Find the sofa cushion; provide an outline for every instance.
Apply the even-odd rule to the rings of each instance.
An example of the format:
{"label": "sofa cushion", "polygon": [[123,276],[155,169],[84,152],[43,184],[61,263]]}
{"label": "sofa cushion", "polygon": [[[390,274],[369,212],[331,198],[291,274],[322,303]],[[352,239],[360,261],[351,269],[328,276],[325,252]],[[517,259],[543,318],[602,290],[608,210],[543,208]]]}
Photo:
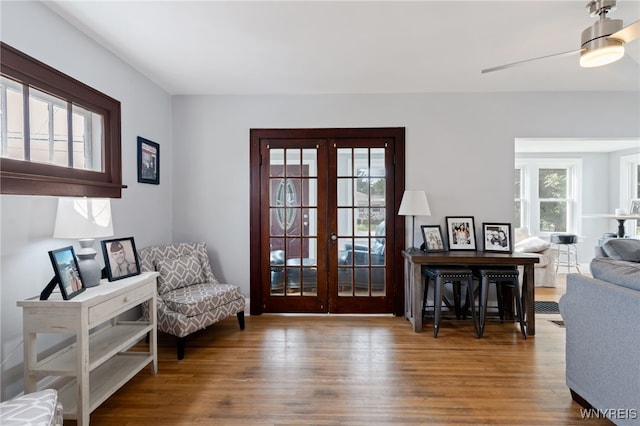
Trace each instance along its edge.
{"label": "sofa cushion", "polygon": [[158,294],[161,295],[173,290],[187,286],[203,282],[203,274],[201,262],[196,256],[190,255],[188,256],[180,256],[176,258],[169,258],[156,261],[156,268],[160,275],[157,280],[158,288]]}
{"label": "sofa cushion", "polygon": [[521,241],[515,244],[515,252],[524,253],[537,253],[541,252],[550,247],[550,243],[536,236],[532,236]]}
{"label": "sofa cushion", "polygon": [[593,277],[605,281],[640,291],[640,263],[631,262],[618,260],[610,258],[593,258],[590,265]]}
{"label": "sofa cushion", "polygon": [[172,290],[160,296],[163,302],[173,311],[189,317],[212,311],[216,309],[220,308],[237,299],[243,298],[241,293],[239,287],[227,284],[209,283],[202,283]]}
{"label": "sofa cushion", "polygon": [[609,239],[601,246],[607,256],[613,259],[618,260],[636,262],[640,262],[640,240],[634,239],[628,239],[619,238],[615,239]]}

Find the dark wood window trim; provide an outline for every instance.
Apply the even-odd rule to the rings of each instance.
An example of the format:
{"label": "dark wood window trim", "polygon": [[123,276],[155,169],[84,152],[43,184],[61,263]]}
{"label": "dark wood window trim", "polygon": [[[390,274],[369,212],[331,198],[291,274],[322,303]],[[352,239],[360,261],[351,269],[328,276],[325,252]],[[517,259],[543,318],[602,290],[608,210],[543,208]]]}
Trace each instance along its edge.
{"label": "dark wood window trim", "polygon": [[83,170],[5,158],[0,158],[0,193],[7,194],[99,197],[120,198],[122,188],[126,188],[122,183],[121,148],[121,111],[120,102],[27,55],[0,41],[0,73],[8,78],[65,100],[101,115],[103,119],[102,140],[102,171]]}

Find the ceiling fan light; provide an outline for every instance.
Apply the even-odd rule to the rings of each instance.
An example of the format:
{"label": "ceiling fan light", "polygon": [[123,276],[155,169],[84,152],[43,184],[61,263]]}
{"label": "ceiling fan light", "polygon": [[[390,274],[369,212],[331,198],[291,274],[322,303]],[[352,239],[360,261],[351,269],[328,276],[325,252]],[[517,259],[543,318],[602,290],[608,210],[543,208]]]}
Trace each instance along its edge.
{"label": "ceiling fan light", "polygon": [[591,50],[588,50],[582,53],[580,59],[580,67],[589,68],[603,66],[614,62],[620,59],[624,56],[624,45],[612,45],[610,46],[605,46]]}

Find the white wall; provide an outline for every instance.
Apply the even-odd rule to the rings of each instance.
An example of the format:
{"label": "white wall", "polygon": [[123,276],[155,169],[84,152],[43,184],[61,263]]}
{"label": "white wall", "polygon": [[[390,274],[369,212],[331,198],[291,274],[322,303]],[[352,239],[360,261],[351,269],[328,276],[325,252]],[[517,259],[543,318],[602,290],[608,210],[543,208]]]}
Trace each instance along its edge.
{"label": "white wall", "polygon": [[[433,216],[416,218],[416,239],[421,240],[418,224],[443,224],[446,215],[474,215],[477,231],[483,221],[511,222],[513,207],[514,142],[516,138],[620,138],[640,136],[640,100],[637,93],[497,93],[489,94],[342,95],[328,96],[180,96],[173,99],[173,139],[181,148],[174,157],[174,190],[173,236],[175,241],[199,239],[206,241],[213,256],[214,267],[220,278],[240,286],[249,295],[249,128],[373,127],[406,126],[406,188],[426,190]],[[603,162],[593,159],[584,164],[584,175]]]}
{"label": "white wall", "polygon": [[[138,247],[171,242],[172,153],[171,132],[171,97],[121,60],[73,28],[39,2],[2,2],[0,29],[2,41],[120,101],[122,112],[122,152],[123,182],[129,187],[123,190],[123,198],[112,201],[115,237],[133,236]],[[22,391],[22,313],[15,301],[39,294],[54,274],[46,251],[77,242],[52,239],[57,198],[50,197],[12,196],[2,195],[0,199],[1,207],[0,286],[1,320],[1,356],[4,363],[1,370],[2,401]],[[161,147],[161,177],[159,186],[137,183],[136,159],[137,135],[159,143]],[[99,243],[95,242],[99,262],[103,264]]]}
{"label": "white wall", "polygon": [[[207,241],[218,278],[240,285],[244,293],[249,295],[249,128],[306,127],[406,127],[406,188],[425,189],[434,215],[418,219],[419,224],[443,223],[445,215],[474,215],[478,228],[482,221],[512,221],[514,138],[640,137],[638,93],[568,93],[442,94],[323,96],[192,96],[171,98],[143,76],[68,25],[39,2],[1,2],[1,39],[5,42],[121,101],[122,111],[123,177],[129,188],[123,191],[123,199],[112,202],[116,236],[134,236],[138,246],[192,240]],[[1,196],[1,236],[0,279],[2,360],[2,400],[22,391],[21,313],[15,305],[16,300],[38,294],[52,275],[46,251],[68,243],[51,239],[55,209],[54,197]],[[161,144],[161,186],[137,184],[135,167],[137,135]]]}

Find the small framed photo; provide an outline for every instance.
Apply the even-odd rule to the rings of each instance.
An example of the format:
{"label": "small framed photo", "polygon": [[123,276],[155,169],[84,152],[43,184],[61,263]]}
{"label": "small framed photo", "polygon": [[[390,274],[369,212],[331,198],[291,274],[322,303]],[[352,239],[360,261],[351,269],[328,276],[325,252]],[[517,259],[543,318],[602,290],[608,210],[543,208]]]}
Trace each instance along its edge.
{"label": "small framed photo", "polygon": [[631,201],[631,205],[629,210],[629,214],[632,215],[640,215],[640,199],[632,199]]}
{"label": "small framed photo", "polygon": [[105,240],[101,242],[104,258],[108,281],[113,281],[140,274],[140,266],[133,237]]}
{"label": "small framed photo", "polygon": [[449,246],[449,250],[476,250],[476,245],[474,219],[473,216],[446,216],[446,222]]}
{"label": "small framed photo", "polygon": [[424,251],[429,252],[441,252],[446,250],[444,244],[440,225],[421,225],[421,228],[424,241]]}
{"label": "small framed photo", "polygon": [[72,246],[68,246],[60,249],[49,251],[49,255],[61,292],[63,299],[67,301],[85,290],[85,286],[82,279],[75,254]]}
{"label": "small framed photo", "polygon": [[511,253],[513,249],[512,244],[511,224],[507,223],[483,223],[482,227],[483,231],[484,251],[487,252],[496,252]]}
{"label": "small framed photo", "polygon": [[158,144],[141,137],[137,137],[138,151],[138,162],[138,182],[159,185],[160,161],[160,148]]}

